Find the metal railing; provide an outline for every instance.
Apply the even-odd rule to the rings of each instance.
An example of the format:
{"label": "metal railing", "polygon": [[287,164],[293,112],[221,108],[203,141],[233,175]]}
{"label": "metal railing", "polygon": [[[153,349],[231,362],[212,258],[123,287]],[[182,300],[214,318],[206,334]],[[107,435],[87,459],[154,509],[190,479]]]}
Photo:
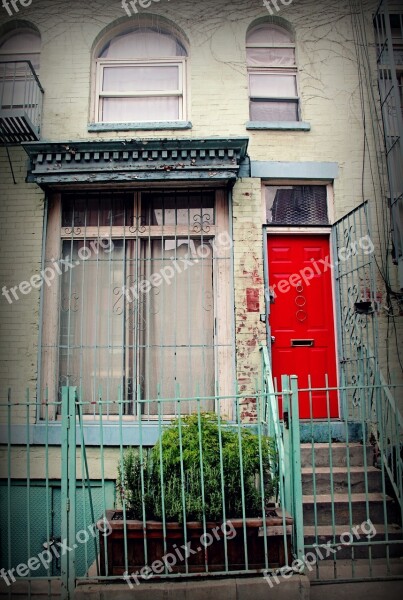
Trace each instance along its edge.
{"label": "metal railing", "polygon": [[[151,400],[136,400],[136,418],[128,416],[122,391],[114,401],[99,394],[97,416],[92,420],[99,433],[94,440],[88,417],[89,404],[76,388],[63,387],[60,401],[42,403],[42,421],[36,421],[36,400],[9,395],[0,406],[0,451],[3,455],[0,470],[0,499],[3,536],[0,542],[1,566],[6,576],[14,568],[15,581],[5,582],[6,593],[18,584],[33,598],[40,583],[44,596],[50,598],[56,586],[64,599],[73,591],[77,583],[121,581],[135,586],[151,579],[226,576],[270,572],[280,568],[291,561],[292,520],[275,502],[277,494],[277,457],[265,423],[258,416],[266,413],[266,393],[208,398],[179,398],[156,398],[157,412],[152,423],[146,403]],[[256,418],[245,424],[240,410],[246,401]],[[202,412],[207,400],[214,400],[215,413]],[[172,420],[164,409],[164,405],[173,402],[176,406]],[[37,570],[34,560],[44,552],[44,557]],[[110,429],[112,412],[115,418],[113,436]],[[235,408],[228,416],[229,399]],[[189,401],[195,409],[189,415]],[[157,433],[150,438],[149,429]]]}
{"label": "metal railing", "polygon": [[[255,394],[213,398],[216,413],[204,413],[205,398],[156,398],[157,411],[152,422],[144,400],[137,399],[136,418],[127,414],[122,392],[114,401],[99,394],[97,415],[89,422],[87,402],[74,387],[63,387],[60,401],[42,404],[42,421],[36,421],[36,399],[9,394],[0,405],[0,514],[2,534],[0,541],[0,594],[18,590],[34,599],[38,589],[42,596],[67,598],[78,583],[120,581],[134,587],[147,580],[224,576],[260,573],[275,583],[284,564],[299,572],[305,571],[314,581],[388,578],[399,576],[396,558],[403,550],[401,497],[402,493],[401,420],[392,390],[380,379],[370,386],[363,379],[355,386],[313,388],[299,389],[296,376],[282,376],[282,392],[277,392],[272,378],[267,348],[263,348],[263,385]],[[338,393],[342,419],[314,419],[316,392],[325,393],[329,405],[331,394]],[[309,403],[310,419],[299,421],[299,402]],[[241,409],[245,402],[254,418],[245,424]],[[175,401],[174,420],[165,413],[164,404]],[[346,406],[353,398],[358,403],[353,418]],[[195,409],[191,415],[187,410],[190,400]],[[113,410],[102,410],[110,402],[114,402]],[[228,415],[229,399],[235,409]],[[113,435],[110,414],[114,414]]]}
{"label": "metal railing", "polygon": [[8,143],[15,143],[39,138],[41,123],[43,97],[44,91],[33,66],[31,61],[0,61],[0,141]]}
{"label": "metal railing", "polygon": [[[282,376],[282,393],[277,393],[274,387],[269,356],[267,347],[261,347],[262,358],[263,388],[266,398],[266,412],[264,416],[270,436],[275,440],[278,458],[278,479],[279,505],[282,509],[282,513],[284,520],[287,513],[293,516],[294,520],[293,533],[293,553],[298,558],[302,558],[303,552],[303,527],[301,470],[299,448],[299,429],[298,408],[296,393],[296,377]],[[280,418],[279,405],[280,397],[282,401],[282,415]],[[292,556],[286,556],[288,566],[292,561]],[[292,435],[289,429],[290,423],[293,428]],[[290,414],[294,414],[294,418],[290,420]]]}
{"label": "metal railing", "polygon": [[[402,388],[387,386],[378,371],[374,383],[368,384],[367,378],[361,376],[356,386],[342,385],[336,388],[329,387],[326,376],[322,388],[299,388],[297,377],[283,377],[280,410],[278,406],[279,395],[272,383],[267,351],[263,350],[268,395],[271,399],[270,426],[274,432],[279,450],[279,466],[287,475],[279,480],[280,503],[293,512],[294,555],[302,561],[293,563],[295,570],[305,570],[312,582],[386,579],[402,577],[400,558],[403,552],[402,476],[403,472],[402,449],[403,434],[402,419],[395,401]],[[325,395],[328,418],[315,419],[315,405]],[[337,393],[341,418],[330,418],[330,398]],[[299,421],[298,408],[301,402],[308,404],[310,418]],[[348,406],[353,400],[356,404],[353,413]]]}
{"label": "metal railing", "polygon": [[376,440],[378,446],[383,467],[388,475],[389,481],[392,486],[397,501],[400,507],[400,520],[403,524],[403,418],[397,406],[396,401],[389,388],[386,384],[381,373],[379,380],[380,385],[377,400],[376,410],[379,421],[379,426],[375,431]]}
{"label": "metal railing", "polygon": [[[298,389],[297,395],[308,397],[311,415],[309,421],[303,424],[301,454],[303,481],[303,491],[305,554],[312,553],[316,556],[310,574],[314,581],[327,580],[347,581],[352,579],[361,580],[402,576],[400,558],[403,550],[402,508],[400,503],[401,483],[397,485],[398,474],[402,475],[402,463],[400,454],[402,431],[398,426],[398,419],[384,419],[384,413],[389,411],[388,402],[393,402],[392,391],[381,381],[370,386],[360,381],[353,391],[349,385],[331,389],[326,382],[321,390],[310,388]],[[329,408],[331,394],[337,391],[344,418],[336,421],[329,417],[320,423],[313,418],[315,393],[325,392]],[[358,409],[355,418],[348,417],[347,404],[352,393],[358,391]],[[390,469],[390,455],[395,456],[396,464]],[[392,438],[387,432],[393,430],[396,435]],[[386,436],[392,445],[383,444]]]}

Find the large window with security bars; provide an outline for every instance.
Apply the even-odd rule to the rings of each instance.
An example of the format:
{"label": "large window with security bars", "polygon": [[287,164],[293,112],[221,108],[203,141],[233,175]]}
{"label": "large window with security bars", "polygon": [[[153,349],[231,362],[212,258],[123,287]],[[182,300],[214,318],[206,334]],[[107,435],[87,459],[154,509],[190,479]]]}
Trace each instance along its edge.
{"label": "large window with security bars", "polygon": [[163,400],[163,414],[175,415],[175,398],[187,398],[181,410],[191,412],[196,408],[197,398],[205,398],[200,403],[202,410],[214,410],[215,393],[228,394],[231,368],[232,342],[230,333],[229,280],[231,251],[224,191],[192,189],[175,191],[69,192],[53,198],[49,209],[45,269],[55,272],[51,282],[44,290],[41,390],[42,397],[60,399],[62,386],[76,386],[83,401],[86,415],[98,416],[104,401],[103,414],[112,416],[119,411],[119,398],[123,399],[124,414],[152,418],[158,414],[158,399]]}

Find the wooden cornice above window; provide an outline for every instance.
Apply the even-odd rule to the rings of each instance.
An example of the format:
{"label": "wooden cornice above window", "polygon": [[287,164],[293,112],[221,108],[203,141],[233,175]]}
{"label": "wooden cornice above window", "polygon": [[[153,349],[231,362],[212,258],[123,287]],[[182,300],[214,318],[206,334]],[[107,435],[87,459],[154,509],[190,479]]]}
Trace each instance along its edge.
{"label": "wooden cornice above window", "polygon": [[246,162],[248,138],[228,138],[176,139],[152,139],[130,140],[61,142],[35,142],[22,144],[30,159],[27,181],[36,183],[44,188],[73,184],[122,183],[195,180],[203,180],[236,181],[241,165]]}

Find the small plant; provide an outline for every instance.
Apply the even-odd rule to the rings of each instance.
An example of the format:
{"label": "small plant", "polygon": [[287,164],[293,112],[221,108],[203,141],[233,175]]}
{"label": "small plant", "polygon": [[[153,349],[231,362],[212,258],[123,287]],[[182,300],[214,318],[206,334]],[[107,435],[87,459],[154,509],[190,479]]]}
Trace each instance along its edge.
{"label": "small plant", "polygon": [[[148,454],[143,450],[143,462],[141,459],[139,449],[131,447],[127,448],[123,456],[123,464],[119,461],[117,482],[116,483],[118,495],[122,505],[124,504],[133,518],[138,519],[143,517],[143,505],[146,513],[150,511],[150,503],[149,492],[150,484],[149,482],[150,470],[148,466]],[[142,482],[141,477],[143,472],[144,480],[144,495],[142,492]]]}
{"label": "small plant", "polygon": [[[244,494],[245,517],[262,515],[262,486],[266,501],[275,494],[276,480],[272,470],[277,461],[274,445],[270,438],[258,435],[243,427],[239,430],[222,420],[219,426],[217,415],[210,413],[202,413],[183,417],[174,421],[165,431],[152,449],[141,457],[138,449],[129,448],[124,455],[123,468],[120,464],[117,486],[120,495],[134,519],[162,519],[164,510],[165,519],[181,522],[185,519],[199,521],[205,516],[207,520],[221,520],[225,514],[226,518],[238,518],[243,516],[242,492]],[[263,472],[263,484],[260,480]]]}

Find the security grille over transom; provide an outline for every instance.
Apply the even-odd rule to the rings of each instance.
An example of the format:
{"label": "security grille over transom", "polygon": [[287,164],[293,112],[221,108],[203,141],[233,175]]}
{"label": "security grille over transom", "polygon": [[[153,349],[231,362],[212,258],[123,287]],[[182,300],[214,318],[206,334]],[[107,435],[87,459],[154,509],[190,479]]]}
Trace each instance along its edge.
{"label": "security grille over transom", "polygon": [[309,185],[305,186],[301,185],[293,186],[266,186],[266,222],[270,224],[285,225],[325,225],[329,224],[327,204],[327,193],[326,186]]}

